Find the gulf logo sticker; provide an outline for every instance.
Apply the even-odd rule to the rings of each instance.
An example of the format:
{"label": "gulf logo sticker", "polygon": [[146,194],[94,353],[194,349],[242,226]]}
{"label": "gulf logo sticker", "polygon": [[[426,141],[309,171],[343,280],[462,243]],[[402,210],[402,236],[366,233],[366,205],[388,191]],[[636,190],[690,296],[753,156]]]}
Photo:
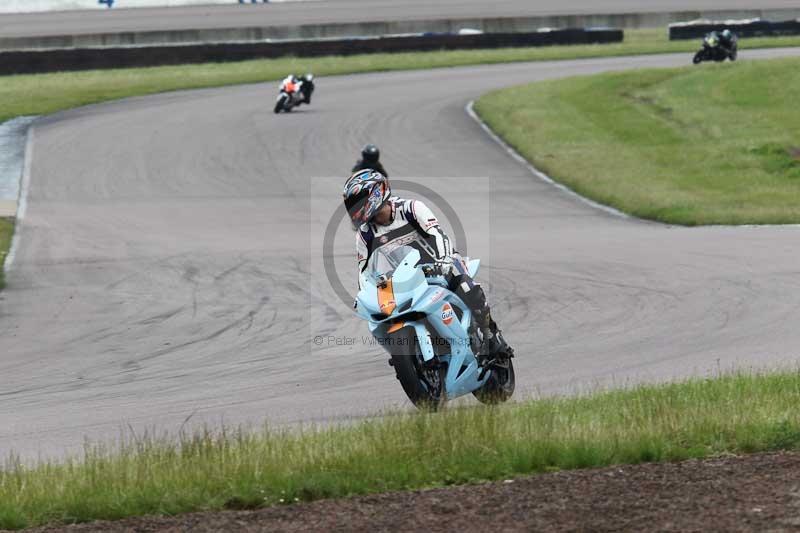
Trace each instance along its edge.
{"label": "gulf logo sticker", "polygon": [[445,303],[442,308],[441,315],[442,320],[444,324],[448,325],[452,322],[455,315],[452,307],[449,303]]}

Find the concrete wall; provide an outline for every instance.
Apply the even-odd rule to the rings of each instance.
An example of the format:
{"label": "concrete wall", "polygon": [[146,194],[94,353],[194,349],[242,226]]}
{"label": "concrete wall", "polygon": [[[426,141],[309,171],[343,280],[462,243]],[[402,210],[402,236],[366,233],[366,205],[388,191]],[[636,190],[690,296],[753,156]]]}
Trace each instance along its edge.
{"label": "concrete wall", "polygon": [[489,33],[531,32],[543,27],[554,28],[580,28],[589,27],[632,28],[663,27],[666,33],[667,24],[704,18],[715,20],[758,18],[774,20],[786,20],[800,17],[800,6],[796,9],[731,11],[689,11],[665,13],[549,16],[545,17],[450,19],[423,21],[405,21],[335,24],[170,31],[155,31],[43,37],[0,38],[0,50],[40,49],[49,48],[77,48],[103,46],[117,46],[200,43],[253,42],[269,40],[335,38],[433,32],[438,33],[456,32],[462,28],[473,28]]}

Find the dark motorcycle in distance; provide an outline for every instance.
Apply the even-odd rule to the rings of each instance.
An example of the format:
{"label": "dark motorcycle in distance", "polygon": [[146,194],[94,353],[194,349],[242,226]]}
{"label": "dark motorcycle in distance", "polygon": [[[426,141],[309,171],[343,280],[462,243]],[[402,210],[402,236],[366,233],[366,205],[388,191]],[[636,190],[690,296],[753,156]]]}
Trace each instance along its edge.
{"label": "dark motorcycle in distance", "polygon": [[730,44],[726,46],[722,37],[716,32],[712,32],[704,37],[701,50],[696,53],[693,59],[693,64],[698,64],[704,61],[711,61],[722,62],[728,59],[735,61],[738,55],[738,42],[736,36],[732,34],[728,40]]}
{"label": "dark motorcycle in distance", "polygon": [[279,94],[276,101],[274,109],[275,114],[280,113],[280,111],[289,112],[294,108],[302,104],[310,104],[312,95],[315,87],[312,74],[307,74],[299,78],[292,75],[284,79],[281,83],[279,89]]}

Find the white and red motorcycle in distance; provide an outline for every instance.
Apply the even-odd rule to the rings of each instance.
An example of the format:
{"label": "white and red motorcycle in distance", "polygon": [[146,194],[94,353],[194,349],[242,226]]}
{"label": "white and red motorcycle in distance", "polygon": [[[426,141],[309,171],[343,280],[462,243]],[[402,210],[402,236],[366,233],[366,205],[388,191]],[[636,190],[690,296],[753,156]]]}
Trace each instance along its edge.
{"label": "white and red motorcycle in distance", "polygon": [[313,74],[307,74],[299,78],[290,75],[281,82],[279,90],[280,90],[274,109],[276,114],[282,110],[289,113],[293,108],[303,104],[310,104],[311,98],[314,89]]}

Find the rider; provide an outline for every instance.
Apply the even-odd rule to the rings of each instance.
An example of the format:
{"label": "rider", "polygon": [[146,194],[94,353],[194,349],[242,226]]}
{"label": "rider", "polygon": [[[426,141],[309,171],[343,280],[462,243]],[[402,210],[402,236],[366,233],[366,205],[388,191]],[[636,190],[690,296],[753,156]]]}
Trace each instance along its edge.
{"label": "rider", "polygon": [[304,103],[309,104],[311,103],[311,97],[314,90],[313,75],[310,73],[308,73],[298,79],[301,83],[300,89],[304,96]]}
{"label": "rider", "polygon": [[347,181],[344,188],[344,202],[351,219],[359,228],[356,238],[356,246],[359,271],[363,272],[367,267],[370,256],[379,247],[389,245],[416,233],[426,241],[436,257],[431,257],[428,251],[420,250],[423,257],[438,264],[449,286],[473,312],[476,326],[482,332],[483,342],[480,348],[481,361],[499,357],[513,357],[514,351],[506,342],[492,316],[482,287],[471,278],[467,271],[463,260],[440,225],[434,213],[421,201],[404,199],[392,195],[387,177],[373,169],[363,169],[355,172]]}
{"label": "rider", "polygon": [[309,73],[299,78],[293,74],[289,74],[282,82],[281,86],[287,93],[292,94],[298,91],[303,95],[302,103],[310,104],[312,94],[314,90],[313,75]]}
{"label": "rider", "polygon": [[718,34],[720,46],[724,48],[729,54],[733,51],[733,47],[735,46],[735,36],[731,30],[726,28]]}
{"label": "rider", "polygon": [[352,169],[352,172],[356,172],[360,170],[373,169],[379,172],[386,177],[390,177],[380,162],[380,152],[377,146],[373,144],[366,144],[361,152],[361,159],[358,160]]}

